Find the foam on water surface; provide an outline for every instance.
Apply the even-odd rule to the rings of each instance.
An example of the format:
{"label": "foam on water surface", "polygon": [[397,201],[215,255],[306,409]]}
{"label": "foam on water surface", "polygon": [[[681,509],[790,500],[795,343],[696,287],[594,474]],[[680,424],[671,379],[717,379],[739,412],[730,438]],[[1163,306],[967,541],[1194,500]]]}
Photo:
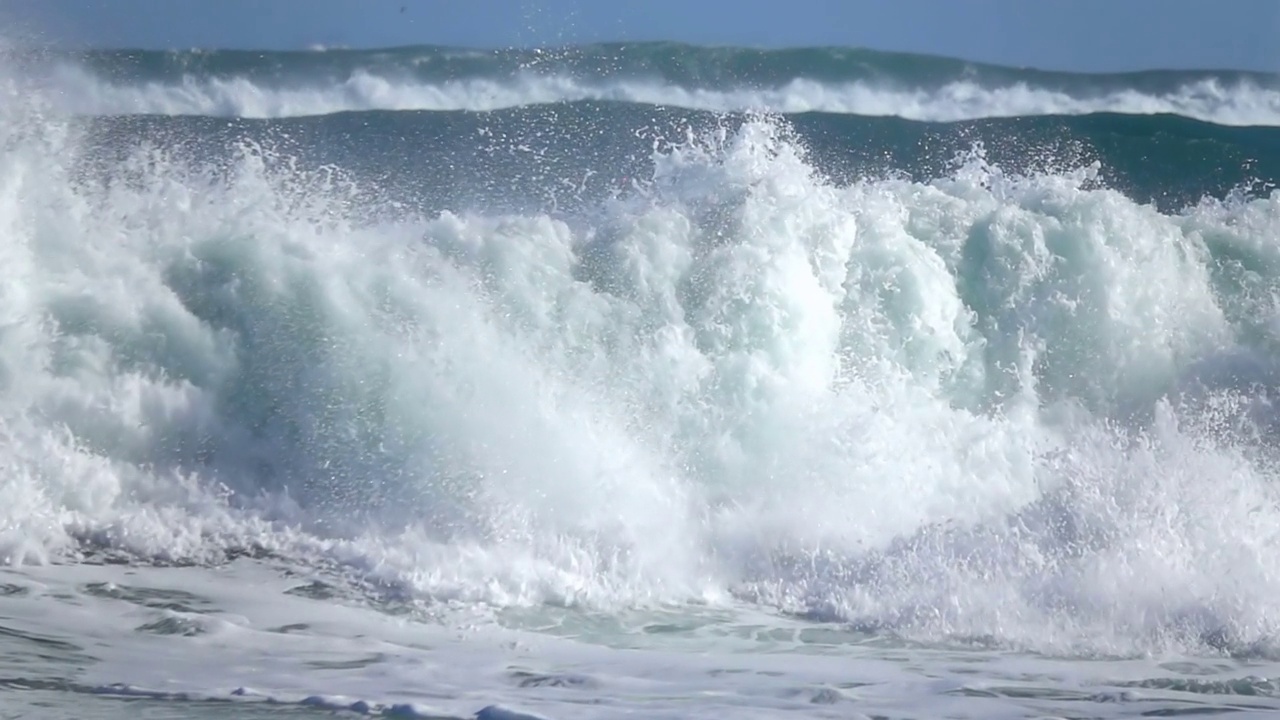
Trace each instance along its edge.
{"label": "foam on water surface", "polygon": [[[109,718],[141,699],[170,709],[174,717],[218,716],[230,704],[247,712],[307,708],[396,717],[504,717],[603,718],[635,715],[676,718],[698,713],[767,718],[783,711],[817,717],[911,717],[925,698],[931,715],[950,717],[1042,717],[1049,713],[1118,716],[1147,711],[1274,712],[1280,705],[1273,692],[1274,662],[1167,658],[1162,667],[1145,660],[1081,663],[1016,653],[882,646],[867,638],[804,638],[823,627],[771,618],[742,606],[729,624],[742,630],[741,638],[703,636],[692,653],[678,647],[622,650],[500,626],[478,615],[468,623],[423,615],[393,616],[350,602],[333,602],[296,591],[324,579],[260,561],[242,560],[219,569],[91,566],[32,568],[4,576],[23,591],[9,597],[2,626],[7,640],[2,662],[22,676],[6,682],[7,697],[19,705],[42,691],[41,675],[62,676],[75,668],[75,679],[61,688],[84,696],[84,707]],[[156,632],[163,620],[181,617],[202,628],[197,632]],[[38,659],[17,654],[24,643],[40,648]],[[757,642],[768,635],[781,640],[772,644]]]}

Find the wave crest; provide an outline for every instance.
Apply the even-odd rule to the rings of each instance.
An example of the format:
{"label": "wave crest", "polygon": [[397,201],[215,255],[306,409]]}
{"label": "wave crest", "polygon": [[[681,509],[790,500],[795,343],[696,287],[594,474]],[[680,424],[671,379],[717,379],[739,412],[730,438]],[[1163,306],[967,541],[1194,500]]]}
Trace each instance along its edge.
{"label": "wave crest", "polygon": [[615,101],[714,111],[765,110],[784,113],[823,112],[945,122],[990,117],[1100,113],[1175,114],[1225,125],[1280,125],[1280,90],[1272,75],[1234,72],[1156,72],[1107,75],[1080,75],[988,66],[947,59],[839,49],[772,51],[703,48],[665,44],[639,44],[622,46],[589,46],[542,51],[465,51],[442,48],[410,48],[370,51],[335,50],[299,53],[190,52],[184,53],[128,52],[43,56],[10,64],[21,69],[9,82],[43,84],[64,111],[91,115],[160,114],[254,117],[290,117],[370,110],[487,110],[582,100]]}
{"label": "wave crest", "polygon": [[1195,645],[1217,622],[1246,640],[1268,636],[1280,623],[1273,410],[1276,298],[1280,296],[1280,195],[1210,201],[1173,213],[1133,201],[1086,169],[1007,174],[979,156],[935,180],[827,178],[784,120],[754,117],[655,145],[648,177],[572,216],[486,210],[421,213],[390,205],[340,170],[309,171],[266,143],[242,138],[228,162],[180,158],[164,136],[109,136],[107,157],[63,124],[9,106],[0,109],[0,213],[6,281],[0,288],[0,428],[4,433],[0,551],[10,562],[62,556],[80,539],[138,554],[202,560],[227,547],[261,546],[300,562],[334,563],[418,598],[511,606],[545,602],[611,607],[746,597],[788,611],[820,613],[920,638],[985,635],[1034,647],[1101,650]]}

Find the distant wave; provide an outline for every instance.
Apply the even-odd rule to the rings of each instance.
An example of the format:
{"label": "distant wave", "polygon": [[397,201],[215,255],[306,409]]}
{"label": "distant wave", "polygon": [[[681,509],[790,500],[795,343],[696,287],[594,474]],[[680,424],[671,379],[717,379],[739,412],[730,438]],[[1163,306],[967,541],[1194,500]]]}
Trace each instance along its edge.
{"label": "distant wave", "polygon": [[[197,163],[237,151],[246,136],[265,138],[309,167],[342,166],[374,179],[378,194],[413,206],[425,198],[444,207],[475,207],[534,210],[550,199],[561,212],[593,205],[618,192],[630,178],[652,176],[655,144],[690,133],[727,131],[753,121],[751,115],[720,116],[713,113],[612,102],[585,101],[504,109],[488,113],[367,111],[298,118],[248,119],[155,115],[90,118],[80,123],[96,147],[113,147],[131,137],[159,138]],[[808,113],[787,118],[816,173],[842,183],[903,172],[915,178],[949,177],[977,151],[1005,174],[1034,175],[1099,164],[1107,186],[1172,213],[1210,197],[1224,198],[1233,193],[1267,191],[1280,176],[1280,132],[1270,127],[1231,127],[1170,115],[1096,114],[983,119],[953,123],[928,123],[827,113]],[[423,173],[427,158],[436,171]]]}
{"label": "distant wave", "polygon": [[306,116],[365,110],[456,110],[481,111],[583,100],[616,101],[714,111],[822,112],[933,121],[955,121],[993,117],[1106,113],[1174,114],[1224,125],[1280,125],[1280,76],[1232,71],[1156,71],[1100,75],[1053,72],[978,64],[945,58],[838,48],[766,50],[697,47],[665,43],[591,45],[550,50],[485,51],[430,47],[371,50],[322,49],[294,52],[206,51],[136,51],[65,53],[21,61],[20,82],[37,82],[51,92],[55,106],[65,112],[96,115],[156,114],[262,118]]}

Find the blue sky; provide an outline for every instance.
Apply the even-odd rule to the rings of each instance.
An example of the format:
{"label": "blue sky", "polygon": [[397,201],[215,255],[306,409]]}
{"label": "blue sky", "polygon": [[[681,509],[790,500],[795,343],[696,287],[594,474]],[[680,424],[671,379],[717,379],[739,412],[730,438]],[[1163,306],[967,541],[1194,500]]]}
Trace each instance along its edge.
{"label": "blue sky", "polygon": [[0,0],[0,26],[38,28],[44,39],[62,45],[153,47],[213,47],[297,48],[312,45],[382,46],[412,44],[507,46],[614,40],[665,39],[709,44],[786,45],[846,45],[949,55],[977,60],[1060,69],[1109,70],[1161,67],[1225,67],[1280,71],[1280,0],[889,0]]}

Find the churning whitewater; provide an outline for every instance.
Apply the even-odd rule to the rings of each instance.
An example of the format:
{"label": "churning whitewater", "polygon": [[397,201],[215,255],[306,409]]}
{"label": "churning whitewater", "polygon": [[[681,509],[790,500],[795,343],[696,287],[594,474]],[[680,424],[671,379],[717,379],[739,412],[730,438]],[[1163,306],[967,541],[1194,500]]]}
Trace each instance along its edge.
{"label": "churning whitewater", "polygon": [[[873,54],[730,52],[719,71],[696,79],[646,74],[666,48],[615,49],[625,71],[606,71],[599,47],[568,51],[540,81],[496,78],[537,54],[436,51],[10,57],[0,112],[0,555],[11,568],[0,581],[8,612],[0,625],[0,694],[66,704],[68,718],[104,696],[200,704],[266,698],[369,712],[502,716],[494,703],[526,707],[556,718],[814,711],[838,702],[880,716],[1002,717],[1226,708],[1214,696],[1252,695],[1258,712],[1274,706],[1280,599],[1277,414],[1280,266],[1279,130],[1225,127],[1280,118],[1268,77],[1187,75],[1069,76]],[[378,72],[382,90],[351,92]]]}

